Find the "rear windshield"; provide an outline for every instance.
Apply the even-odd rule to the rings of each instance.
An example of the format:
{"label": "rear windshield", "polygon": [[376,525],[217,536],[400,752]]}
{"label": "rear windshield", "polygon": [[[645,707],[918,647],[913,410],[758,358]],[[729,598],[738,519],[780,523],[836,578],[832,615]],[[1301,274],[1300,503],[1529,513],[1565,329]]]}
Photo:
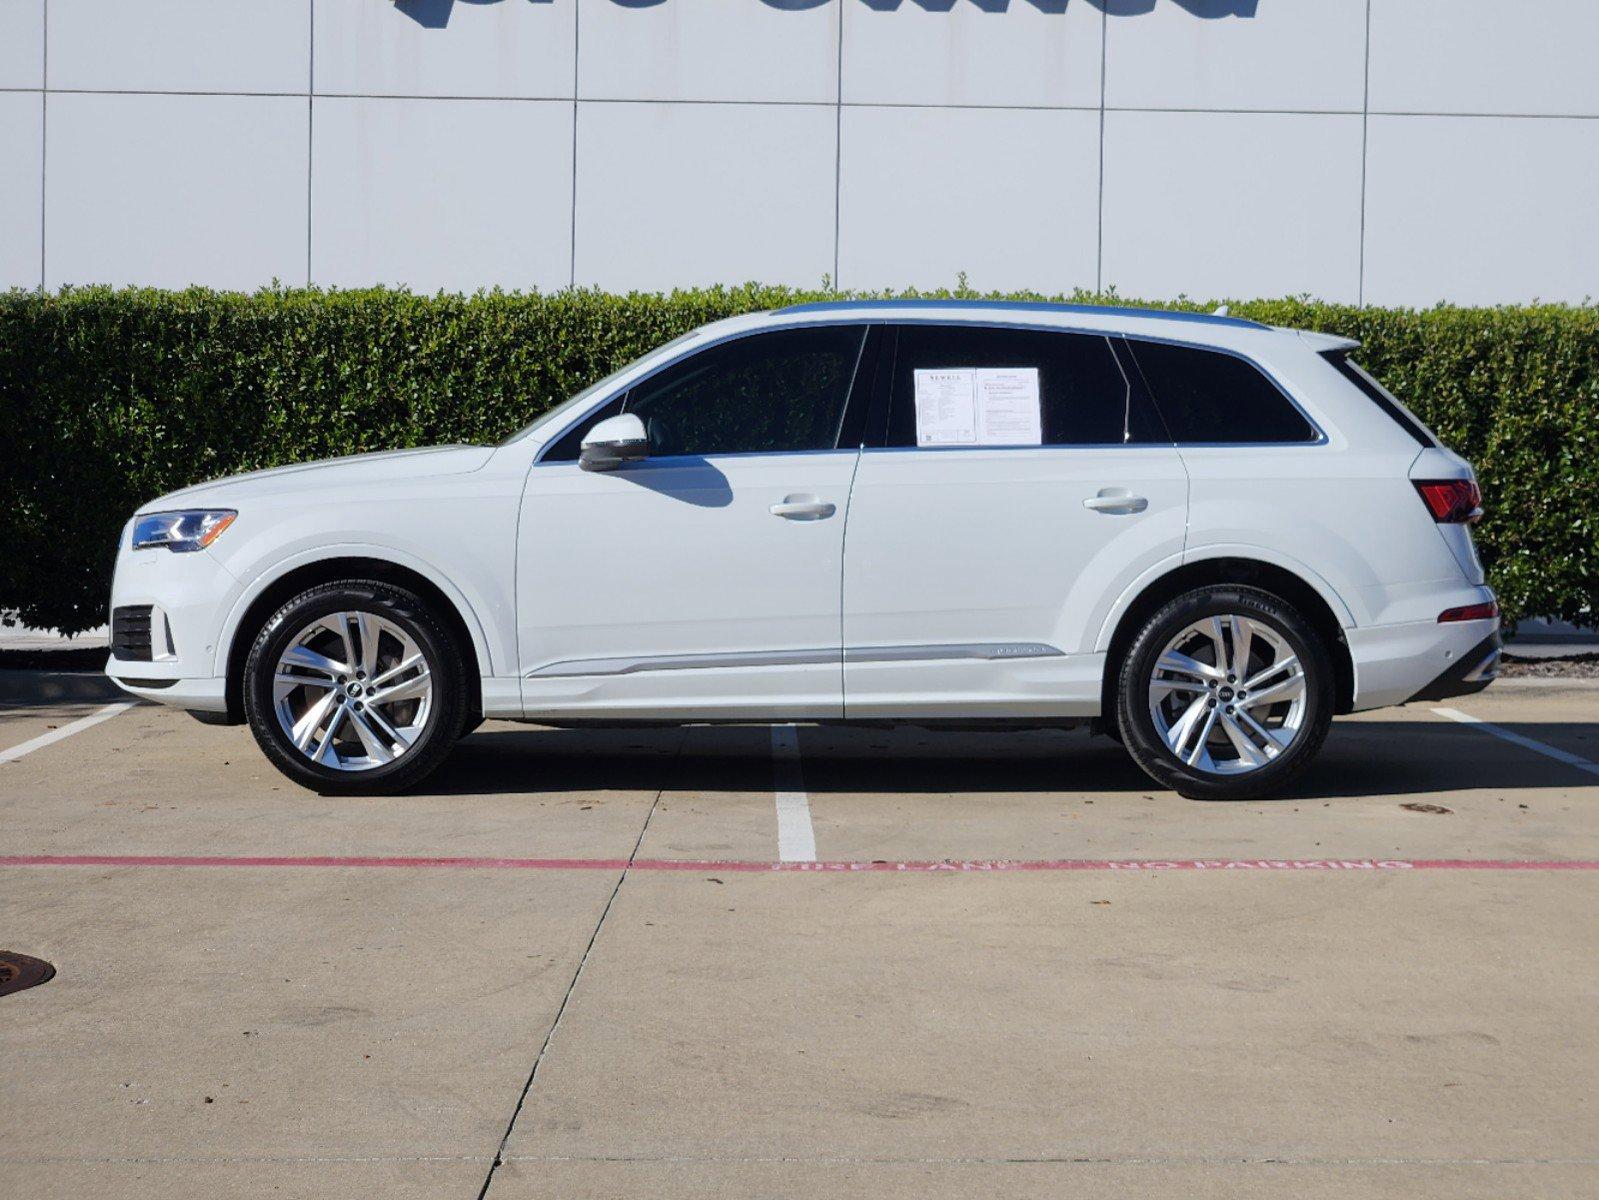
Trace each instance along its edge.
{"label": "rear windshield", "polygon": [[1322,356],[1415,440],[1421,446],[1431,448],[1439,444],[1436,438],[1424,424],[1374,377],[1351,358],[1345,350],[1323,352]]}

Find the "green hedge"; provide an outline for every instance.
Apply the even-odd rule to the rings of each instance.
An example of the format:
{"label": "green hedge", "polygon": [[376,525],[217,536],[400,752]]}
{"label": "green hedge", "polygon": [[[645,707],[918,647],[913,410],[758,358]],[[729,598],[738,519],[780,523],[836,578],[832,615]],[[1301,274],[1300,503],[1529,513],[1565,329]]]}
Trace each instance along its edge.
{"label": "green hedge", "polygon": [[[536,294],[419,297],[396,291],[269,290],[254,294],[93,289],[0,295],[0,453],[6,503],[0,511],[0,608],[30,624],[76,632],[103,623],[118,531],[135,506],[176,487],[239,471],[368,450],[443,442],[497,440],[571,393],[655,345],[714,318],[825,296],[754,285],[657,295],[612,295],[586,290]],[[1508,616],[1551,615],[1591,624],[1599,578],[1599,308],[1554,306],[1482,309],[1391,310],[1282,300],[1233,303],[1235,315],[1351,336],[1365,343],[1360,359],[1479,469],[1488,501],[1478,543]]]}

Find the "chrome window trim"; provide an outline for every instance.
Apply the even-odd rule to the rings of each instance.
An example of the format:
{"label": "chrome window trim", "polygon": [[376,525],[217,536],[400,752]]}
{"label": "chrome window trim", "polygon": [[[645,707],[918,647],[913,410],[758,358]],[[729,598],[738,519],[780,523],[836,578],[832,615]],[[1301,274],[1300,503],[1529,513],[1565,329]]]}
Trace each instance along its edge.
{"label": "chrome window trim", "polygon": [[[545,454],[577,427],[591,418],[594,413],[660,373],[706,350],[738,340],[791,329],[862,327],[863,331],[873,325],[884,324],[879,320],[861,320],[833,321],[791,321],[734,332],[690,347],[627,381],[590,405],[581,415],[564,426],[543,444],[535,456],[532,466],[545,465]],[[831,448],[801,451],[754,451],[706,456],[664,456],[650,461],[665,461],[670,458],[717,459],[747,455],[802,454],[832,453],[844,448],[835,445]],[[855,377],[851,376],[851,395],[847,396],[839,417],[840,425],[835,431],[835,443],[852,397]],[[858,374],[866,340],[864,333],[857,353],[855,370]],[[553,465],[567,465],[564,461]]]}
{"label": "chrome window trim", "polygon": [[[1211,449],[1312,448],[1330,445],[1330,437],[1272,370],[1251,355],[1209,342],[1094,329],[1040,321],[1007,321],[986,317],[920,317],[888,318],[879,317],[832,321],[790,320],[734,332],[687,348],[595,400],[581,414],[552,434],[539,448],[532,466],[546,465],[545,454],[575,428],[589,419],[595,412],[661,372],[705,350],[740,339],[796,328],[892,325],[957,325],[1071,334],[1178,346],[1227,355],[1241,360],[1260,372],[1284,397],[1317,434],[1313,440],[1287,442],[1149,442],[1126,444],[1063,444],[1028,446],[863,447],[865,451],[1086,450],[1173,448]],[[830,449],[805,451],[762,451],[702,457],[719,459],[747,454],[809,454],[837,452],[845,448],[836,446]],[[1159,403],[1145,377],[1144,386],[1158,412]],[[654,461],[670,461],[665,456]],[[703,456],[670,456],[679,458]]]}

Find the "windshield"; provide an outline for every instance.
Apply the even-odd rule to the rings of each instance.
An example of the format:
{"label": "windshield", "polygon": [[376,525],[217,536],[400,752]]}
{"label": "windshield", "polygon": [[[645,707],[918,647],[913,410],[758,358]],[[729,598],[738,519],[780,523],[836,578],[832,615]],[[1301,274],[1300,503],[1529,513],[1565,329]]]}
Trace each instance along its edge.
{"label": "windshield", "polygon": [[529,424],[515,432],[498,444],[503,447],[520,440],[535,431],[582,407],[585,403],[605,392],[619,379],[644,362],[694,338],[700,330],[693,330],[678,337],[629,362],[560,404],[542,414]]}

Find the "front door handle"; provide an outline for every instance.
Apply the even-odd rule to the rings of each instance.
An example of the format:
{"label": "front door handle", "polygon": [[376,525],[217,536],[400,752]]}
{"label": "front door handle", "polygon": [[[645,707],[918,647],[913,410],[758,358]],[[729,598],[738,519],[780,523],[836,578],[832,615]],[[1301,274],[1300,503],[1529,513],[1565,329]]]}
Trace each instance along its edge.
{"label": "front door handle", "polygon": [[1104,488],[1095,496],[1087,498],[1083,501],[1084,507],[1092,511],[1116,514],[1128,514],[1141,512],[1147,509],[1149,503],[1147,498],[1133,494],[1125,488]]}
{"label": "front door handle", "polygon": [[771,505],[769,510],[773,515],[792,520],[812,521],[825,519],[832,516],[836,511],[836,505],[830,502],[820,501],[816,496],[809,494],[792,494],[785,497],[783,501]]}

